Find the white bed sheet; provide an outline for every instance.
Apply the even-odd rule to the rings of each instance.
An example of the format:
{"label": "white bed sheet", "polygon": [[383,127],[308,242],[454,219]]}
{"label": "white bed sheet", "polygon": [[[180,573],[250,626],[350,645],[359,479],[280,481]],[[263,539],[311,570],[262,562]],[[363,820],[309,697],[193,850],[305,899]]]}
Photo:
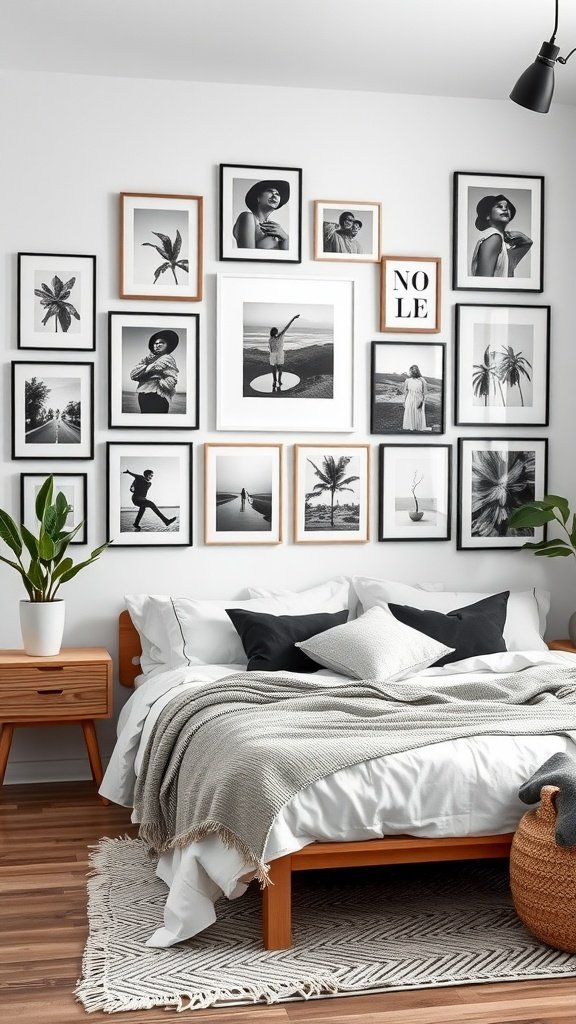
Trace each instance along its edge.
{"label": "white bed sheet", "polygon": [[[481,736],[440,743],[372,760],[339,771],[304,789],[285,805],[272,827],[263,856],[268,862],[316,841],[354,841],[398,834],[432,837],[501,834],[513,831],[527,807],[517,799],[518,788],[554,751],[576,751],[576,736],[553,735],[545,736]],[[226,848],[216,836],[161,856],[156,872],[169,888],[162,927],[151,936],[147,945],[166,947],[197,934],[216,920],[214,903],[222,894],[231,899],[244,894],[248,867],[236,851]],[[118,739],[100,790],[107,799],[132,807],[134,786],[147,740],[162,708],[184,688],[198,687],[246,668],[239,666],[197,666],[164,672],[138,687],[122,711],[118,722]],[[416,678],[448,674],[479,678],[517,671],[534,664],[569,664],[576,667],[576,656],[563,652],[534,651],[501,653],[422,672]],[[320,687],[343,685],[350,680],[325,670],[310,676]]]}

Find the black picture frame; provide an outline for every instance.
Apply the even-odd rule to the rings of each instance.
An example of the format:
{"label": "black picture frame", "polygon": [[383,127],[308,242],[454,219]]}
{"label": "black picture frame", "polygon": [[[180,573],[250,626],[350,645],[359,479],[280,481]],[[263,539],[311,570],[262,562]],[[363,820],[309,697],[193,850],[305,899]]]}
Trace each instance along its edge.
{"label": "black picture frame", "polygon": [[[89,254],[65,254],[18,252],[17,257],[17,346],[18,350],[37,351],[60,351],[81,352],[96,351],[96,256]],[[91,285],[88,289],[86,298],[81,301],[81,309],[78,319],[89,314],[90,320],[87,332],[89,343],[80,345],[56,343],[40,344],[40,337],[44,336],[50,339],[50,335],[34,331],[28,312],[24,310],[24,281],[28,273],[32,273],[32,267],[28,272],[26,264],[29,260],[32,265],[36,262],[36,269],[41,270],[41,261],[50,261],[52,268],[49,273],[56,273],[59,261],[69,272],[72,268],[68,264],[83,260],[89,264],[91,272]],[[58,319],[56,312],[52,312],[55,325],[54,336],[60,341],[68,339],[67,331],[57,332]],[[75,297],[72,290],[66,297],[65,301],[76,309],[74,305]],[[44,286],[51,289],[52,280],[49,285],[43,281],[40,290]],[[48,314],[49,308],[46,304],[47,300],[43,304]],[[71,317],[72,326],[77,317]],[[37,300],[42,304],[42,299],[36,295]],[[33,306],[32,294],[30,300]]]}
{"label": "black picture frame", "polygon": [[[453,211],[452,286],[454,290],[513,292],[543,292],[544,286],[545,178],[541,175],[470,171],[456,171],[453,175]],[[505,254],[505,263],[510,267],[511,255],[516,249],[516,266],[520,268],[519,275],[505,273],[505,266],[501,267],[502,273],[486,276],[475,275],[472,264],[475,246],[471,243],[481,240],[478,222],[488,221],[488,214],[477,204],[489,195],[496,199],[503,194],[513,209],[509,224],[519,215],[512,231],[520,233],[532,243],[527,251],[521,244],[501,248],[501,252]],[[469,239],[470,221],[474,217],[474,232]],[[530,190],[530,204],[521,194]],[[530,263],[523,262],[530,253]]]}
{"label": "black picture frame", "polygon": [[[378,499],[378,542],[442,542],[451,540],[452,524],[452,445],[447,443],[428,445],[393,444],[380,443],[378,458],[379,466]],[[385,493],[386,463],[386,452],[402,449],[415,458],[417,452],[428,452],[439,451],[445,454],[445,481],[442,489],[445,506],[445,513],[441,513],[445,523],[445,531],[438,531],[437,535],[422,535],[417,532],[419,522],[424,522],[426,512],[416,508],[413,514],[407,509],[409,520],[415,524],[406,534],[402,535],[402,525],[398,527],[398,533],[390,531],[390,516],[391,508],[385,509],[385,497],[390,501],[390,496],[394,493],[391,487]],[[394,498],[394,513],[398,513]],[[419,515],[421,519],[413,519],[414,515]]]}
{"label": "black picture frame", "polygon": [[[86,545],[88,541],[89,515],[88,508],[88,500],[87,473],[53,472],[54,482],[54,489],[56,494],[59,486],[55,481],[64,478],[71,478],[81,480],[83,508],[83,529],[74,537],[70,543],[71,546],[80,545]],[[26,505],[25,492],[26,480],[37,479],[42,482],[46,479],[47,473],[20,473],[20,521],[25,524],[26,522]],[[66,529],[71,528],[67,526]]]}
{"label": "black picture frame", "polygon": [[[274,263],[301,263],[302,259],[302,169],[298,168],[242,164],[219,164],[219,261]],[[295,227],[297,231],[297,244],[293,247],[289,242],[288,256],[284,257],[278,249],[278,255],[250,255],[251,248],[242,250],[238,255],[234,255],[234,250],[230,241],[233,226],[234,202],[228,193],[228,176],[233,183],[233,177],[228,173],[233,171],[238,172],[239,177],[245,176],[247,181],[286,180],[277,178],[280,173],[286,175],[296,183],[298,193],[295,205],[295,217],[291,216],[291,228],[289,235],[293,233]],[[290,185],[290,198],[287,202],[292,202],[292,185]],[[261,249],[262,253],[271,253],[271,249]],[[244,175],[240,172],[259,172]],[[230,236],[224,236],[227,229]]]}
{"label": "black picture frame", "polygon": [[[455,361],[454,384],[454,424],[460,426],[496,426],[500,428],[549,426],[550,408],[550,332],[551,310],[549,305],[536,305],[488,303],[457,303],[455,307]],[[487,311],[492,310],[502,311],[503,321],[505,312],[512,318],[516,318],[517,323],[509,326],[524,326],[519,322],[524,318],[527,322],[531,313],[534,327],[537,319],[543,320],[540,326],[543,331],[543,352],[539,359],[540,369],[544,368],[544,381],[539,390],[543,414],[532,418],[521,414],[526,407],[522,395],[523,376],[528,381],[532,381],[529,370],[534,374],[534,352],[531,362],[524,359],[522,364],[516,371],[519,390],[522,405],[512,407],[518,410],[518,418],[497,418],[501,405],[487,406],[491,414],[485,418],[481,417],[482,406],[478,406],[478,415],[474,419],[468,410],[466,419],[462,410],[464,405],[462,376],[466,369],[478,369],[478,385],[487,391],[486,398],[492,389],[495,397],[502,389],[495,357],[483,365],[474,363],[474,354],[464,361],[463,354],[464,343],[463,339],[464,321],[469,310]],[[522,351],[514,354],[522,359]],[[509,371],[514,372],[514,367],[510,364]],[[529,315],[521,316],[527,310]],[[507,326],[503,323],[495,326]]]}
{"label": "black picture frame", "polygon": [[[108,429],[145,430],[149,429],[176,430],[198,430],[200,425],[200,355],[200,313],[151,313],[147,311],[122,311],[117,310],[108,312]],[[192,353],[194,362],[193,373],[191,371],[188,347],[186,354],[187,384],[191,386],[193,410],[194,415],[187,419],[179,415],[176,423],[170,414],[156,414],[134,413],[135,420],[141,417],[142,422],[129,422],[132,413],[117,412],[115,398],[117,391],[114,387],[114,379],[117,372],[115,348],[118,342],[117,333],[114,328],[117,321],[120,330],[129,323],[122,324],[122,320],[130,321],[132,317],[139,322],[138,326],[143,326],[149,321],[151,333],[156,333],[152,327],[180,330],[193,323],[195,336],[193,340]],[[188,400],[189,392],[187,386],[186,394]],[[183,321],[179,328],[178,321]],[[120,396],[123,391],[120,385]]]}
{"label": "black picture frame", "polygon": [[[442,342],[419,341],[415,340],[406,341],[373,340],[371,344],[370,395],[370,433],[376,435],[424,436],[433,437],[444,435],[446,427],[446,344]],[[405,402],[376,403],[376,379],[378,356],[379,351],[390,350],[397,348],[405,351],[409,362],[408,349],[421,350],[421,356],[425,358],[434,350],[439,350],[441,362],[440,412],[438,417],[434,409],[434,419],[438,421],[438,429],[431,428],[419,429],[405,429],[400,422],[405,406]],[[378,404],[390,405],[390,429],[382,429],[381,416],[378,415]],[[391,382],[390,387],[400,387],[400,383]],[[425,379],[430,375],[422,374]],[[391,408],[398,405],[398,409]],[[426,410],[423,415],[426,419]]]}
{"label": "black picture frame", "polygon": [[[57,461],[61,460],[72,461],[92,461],[94,457],[94,364],[90,362],[58,362],[13,360],[11,364],[11,456],[13,460],[43,461],[48,460]],[[87,395],[89,402],[89,412],[85,420],[82,414],[81,425],[87,426],[89,437],[87,444],[80,443],[83,450],[78,454],[71,453],[75,450],[75,442],[68,444],[64,442],[41,441],[36,443],[31,442],[30,450],[23,449],[26,435],[25,427],[26,419],[25,409],[23,417],[16,409],[18,367],[25,367],[32,373],[34,367],[46,367],[54,377],[53,371],[59,367],[68,371],[78,368],[81,373],[85,369],[87,373]],[[48,445],[53,449],[47,452],[34,450]],[[22,434],[17,428],[23,424],[24,428]],[[57,437],[60,427],[58,422]]]}
{"label": "black picture frame", "polygon": [[[508,446],[508,450],[516,448],[520,451],[525,450],[520,446],[541,445],[542,463],[540,471],[540,486],[537,486],[537,468],[535,464],[535,493],[532,497],[530,492],[524,495],[516,489],[516,503],[520,505],[529,500],[540,500],[547,492],[548,462],[548,437],[523,437],[509,436],[507,437],[459,437],[458,442],[457,513],[457,550],[518,550],[528,541],[547,539],[547,527],[538,528],[533,534],[520,535],[516,537],[516,543],[494,543],[494,536],[490,535],[489,542],[476,541],[472,544],[471,516],[469,529],[464,537],[464,517],[471,500],[471,492],[469,502],[464,490],[468,471],[465,465],[465,452],[468,445],[480,445],[484,444]],[[494,498],[495,514],[501,515],[502,509],[501,496],[499,492]],[[487,495],[482,504],[482,514],[486,516],[490,515],[490,502]],[[500,539],[505,542],[513,539],[503,534]],[[508,467],[506,467],[506,477],[508,477]]]}
{"label": "black picture frame", "polygon": [[[106,536],[113,540],[113,548],[146,548],[189,547],[193,546],[193,500],[194,496],[193,477],[193,443],[182,441],[152,442],[107,441],[106,446]],[[165,542],[146,542],[145,538],[150,533],[155,534],[161,531],[142,531],[135,535],[120,529],[120,538],[123,532],[135,537],[134,542],[123,541],[114,535],[115,527],[111,515],[111,475],[113,449],[142,449],[130,456],[134,459],[145,455],[148,463],[153,462],[157,449],[183,449],[186,453],[186,495],[188,506],[188,512],[185,531],[181,531],[184,539]],[[121,516],[121,505],[118,510]]]}

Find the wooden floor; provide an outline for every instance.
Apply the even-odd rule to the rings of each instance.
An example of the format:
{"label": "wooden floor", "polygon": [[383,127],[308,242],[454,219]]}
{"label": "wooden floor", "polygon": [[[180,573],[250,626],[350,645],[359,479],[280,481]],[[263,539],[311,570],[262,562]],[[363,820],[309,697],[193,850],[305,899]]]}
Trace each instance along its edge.
{"label": "wooden floor", "polygon": [[[68,1024],[79,1021],[111,1021],[111,1015],[100,1013],[87,1014],[72,994],[80,972],[81,957],[87,931],[85,881],[87,866],[87,847],[103,836],[134,834],[126,808],[105,807],[96,799],[91,783],[32,786],[6,786],[0,792],[0,1020],[5,1024]],[[562,1024],[576,1024],[576,978],[563,981],[531,982],[468,986],[282,1004],[272,1007],[246,1007],[169,1016],[170,1011],[160,1009],[113,1015],[118,1021],[166,1024],[166,1020],[189,1020],[195,1024],[356,1024]]]}

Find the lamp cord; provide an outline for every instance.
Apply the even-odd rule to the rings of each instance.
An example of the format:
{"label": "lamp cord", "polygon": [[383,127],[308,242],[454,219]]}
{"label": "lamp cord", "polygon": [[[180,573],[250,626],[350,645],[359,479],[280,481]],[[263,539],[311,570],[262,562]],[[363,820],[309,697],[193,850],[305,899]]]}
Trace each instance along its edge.
{"label": "lamp cord", "polygon": [[[558,28],[559,14],[559,0],[555,0],[555,21],[552,35],[549,42],[554,45]],[[576,51],[576,46],[564,57],[557,57],[556,59],[558,63],[565,65],[569,59]]]}

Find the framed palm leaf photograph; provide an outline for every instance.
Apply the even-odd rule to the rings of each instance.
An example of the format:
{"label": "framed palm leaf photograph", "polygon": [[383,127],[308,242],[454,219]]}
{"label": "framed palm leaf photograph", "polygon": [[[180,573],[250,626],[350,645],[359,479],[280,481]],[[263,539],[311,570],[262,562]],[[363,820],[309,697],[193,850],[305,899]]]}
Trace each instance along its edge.
{"label": "framed palm leaf photograph", "polygon": [[80,351],[95,350],[96,257],[92,255],[68,255],[19,252],[18,257],[18,312],[17,335],[18,349]]}
{"label": "framed palm leaf photograph", "polygon": [[456,304],[455,422],[460,425],[547,426],[549,422],[550,332],[550,306],[538,306],[484,304]]}
{"label": "framed palm leaf photograph", "polygon": [[547,463],[548,441],[544,438],[460,438],[458,468],[458,531],[457,546],[459,550],[518,549],[528,542],[539,542],[546,539],[546,527],[512,529],[507,525],[511,513],[526,502],[541,500],[547,492]]}
{"label": "framed palm leaf photograph", "polygon": [[168,299],[186,301],[200,301],[202,297],[203,277],[203,198],[196,195],[120,193],[120,298]]}
{"label": "framed palm leaf photograph", "polygon": [[338,445],[321,444],[317,445],[295,445],[294,468],[294,543],[322,542],[345,543],[364,543],[369,540],[370,528],[369,494],[370,490],[370,446],[365,444]]}

